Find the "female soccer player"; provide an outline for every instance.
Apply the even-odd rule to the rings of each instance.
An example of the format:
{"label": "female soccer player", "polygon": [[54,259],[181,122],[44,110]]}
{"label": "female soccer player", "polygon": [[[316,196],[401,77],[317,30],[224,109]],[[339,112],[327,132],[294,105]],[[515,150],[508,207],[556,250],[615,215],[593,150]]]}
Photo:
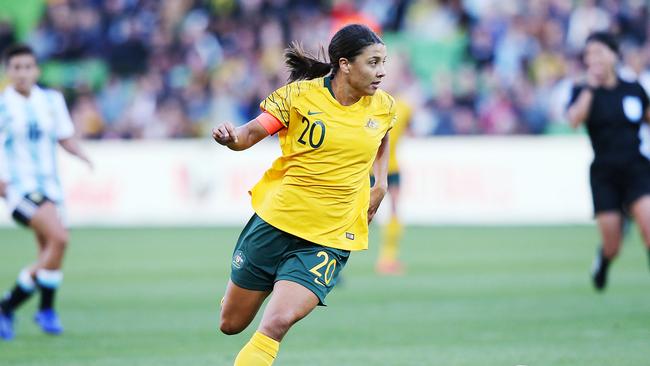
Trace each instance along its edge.
{"label": "female soccer player", "polygon": [[650,163],[640,150],[643,142],[640,137],[639,130],[641,125],[650,121],[649,99],[641,85],[636,82],[625,82],[617,76],[615,68],[618,60],[617,45],[613,37],[606,33],[594,33],[587,40],[584,52],[584,61],[587,67],[585,83],[574,87],[568,111],[568,118],[574,128],[585,122],[595,155],[590,171],[591,186],[595,215],[602,239],[602,246],[598,251],[593,270],[592,279],[596,290],[603,290],[606,285],[609,265],[619,252],[623,229],[624,212],[629,212],[637,222],[650,257]]}
{"label": "female soccer player", "polygon": [[[269,135],[278,132],[282,154],[251,191],[254,214],[241,233],[233,254],[231,275],[222,304],[220,330],[226,334],[237,334],[249,325],[267,296],[273,292],[257,331],[236,357],[235,365],[271,365],[277,355],[279,344],[291,326],[307,315],[318,305],[324,303],[351,251],[367,249],[369,224],[387,190],[388,134],[395,117],[393,98],[378,88],[385,75],[386,48],[381,39],[366,26],[354,24],[343,28],[334,35],[328,49],[330,63],[325,63],[307,55],[296,43],[286,50],[286,62],[291,72],[290,83],[274,92],[261,103],[262,112],[257,118],[238,128],[224,122],[213,130],[213,139],[233,150],[245,150]],[[370,188],[369,176],[371,168],[377,180]]]}
{"label": "female soccer player", "polygon": [[59,218],[57,207],[61,205],[63,198],[56,167],[56,143],[60,145],[67,151],[90,165],[90,161],[80,148],[74,136],[74,129],[62,95],[58,92],[38,87],[36,83],[39,76],[39,70],[34,53],[28,46],[16,45],[9,48],[5,53],[4,61],[10,84],[0,96],[0,144],[3,148],[0,152],[0,179],[4,179],[6,201],[14,219],[19,223],[29,227],[34,231],[39,249],[37,261],[20,272],[15,286],[0,302],[0,338],[6,340],[13,339],[13,315],[15,310],[32,295],[36,288],[40,289],[41,297],[40,307],[34,319],[44,332],[51,334],[61,334],[62,327],[54,307],[54,297],[63,277],[61,269],[69,234]]}

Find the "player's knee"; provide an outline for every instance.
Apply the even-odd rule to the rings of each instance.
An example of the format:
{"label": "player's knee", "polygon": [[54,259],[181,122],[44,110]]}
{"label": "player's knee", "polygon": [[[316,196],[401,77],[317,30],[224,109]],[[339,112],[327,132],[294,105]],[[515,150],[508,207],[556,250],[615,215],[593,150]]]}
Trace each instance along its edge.
{"label": "player's knee", "polygon": [[235,335],[241,332],[243,329],[238,328],[229,323],[225,322],[221,322],[220,326],[220,330],[223,334],[228,335]]}
{"label": "player's knee", "polygon": [[232,320],[227,317],[222,316],[220,320],[220,328],[219,326],[220,331],[226,335],[233,335],[237,334],[241,332],[245,329],[245,325],[242,325],[242,324]]}
{"label": "player's knee", "polygon": [[620,245],[606,245],[603,249],[604,254],[607,258],[611,259],[617,256],[619,252],[620,248]]}
{"label": "player's knee", "polygon": [[49,240],[51,244],[52,245],[57,249],[61,251],[63,251],[67,248],[69,241],[69,234],[65,231],[61,231],[55,233],[50,236]]}
{"label": "player's knee", "polygon": [[294,324],[299,320],[298,316],[290,312],[283,313],[279,313],[272,316],[264,322],[263,327],[264,333],[275,339],[280,339],[286,334],[293,324]]}

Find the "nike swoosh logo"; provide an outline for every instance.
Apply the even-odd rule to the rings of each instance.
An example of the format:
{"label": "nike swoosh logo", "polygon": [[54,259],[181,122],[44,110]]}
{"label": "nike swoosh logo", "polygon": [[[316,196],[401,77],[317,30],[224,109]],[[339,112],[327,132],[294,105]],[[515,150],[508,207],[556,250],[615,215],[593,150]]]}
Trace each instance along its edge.
{"label": "nike swoosh logo", "polygon": [[315,111],[317,112],[308,111],[308,115],[314,115],[323,113],[324,112]]}

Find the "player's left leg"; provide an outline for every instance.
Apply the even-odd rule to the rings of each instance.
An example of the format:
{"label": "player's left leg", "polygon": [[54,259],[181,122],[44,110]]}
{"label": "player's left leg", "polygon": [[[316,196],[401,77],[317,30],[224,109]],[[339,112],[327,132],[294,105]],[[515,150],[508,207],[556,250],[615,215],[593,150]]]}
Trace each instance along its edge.
{"label": "player's left leg", "polygon": [[280,280],[275,283],[270,300],[264,312],[262,320],[258,330],[240,352],[235,361],[234,366],[270,366],[277,355],[281,341],[291,327],[297,322],[309,314],[319,303],[319,298],[309,289],[295,282],[284,280]]}
{"label": "player's left leg", "polygon": [[36,269],[36,283],[41,293],[41,300],[39,309],[34,319],[44,332],[51,334],[60,334],[63,330],[59,319],[54,309],[54,301],[56,293],[62,281],[63,275],[61,269],[65,252],[69,238],[68,233],[59,218],[57,209],[54,203],[47,202],[40,206],[30,221],[30,227],[32,227],[39,238],[43,238],[45,244]]}
{"label": "player's left leg", "polygon": [[631,210],[633,215],[636,221],[642,236],[644,242],[647,249],[648,257],[648,263],[650,266],[650,195],[644,195],[632,203]]}

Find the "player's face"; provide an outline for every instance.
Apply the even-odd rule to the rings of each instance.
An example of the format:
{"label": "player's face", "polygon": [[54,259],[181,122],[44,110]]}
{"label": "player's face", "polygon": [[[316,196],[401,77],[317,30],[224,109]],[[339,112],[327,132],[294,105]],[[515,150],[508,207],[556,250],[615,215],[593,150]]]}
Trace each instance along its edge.
{"label": "player's face", "polygon": [[350,65],[350,72],[349,77],[350,85],[361,95],[374,95],[381,81],[385,77],[386,73],[384,64],[386,60],[386,47],[382,44],[377,43],[372,45],[365,47],[361,54],[358,55]]}
{"label": "player's face", "polygon": [[600,42],[592,41],[585,46],[584,60],[588,70],[599,76],[603,76],[614,70],[617,59],[616,53],[612,51],[609,47]]}
{"label": "player's face", "polygon": [[31,54],[20,54],[10,58],[6,66],[6,72],[12,84],[16,90],[22,93],[28,93],[34,85],[38,79],[40,72],[35,59]]}

